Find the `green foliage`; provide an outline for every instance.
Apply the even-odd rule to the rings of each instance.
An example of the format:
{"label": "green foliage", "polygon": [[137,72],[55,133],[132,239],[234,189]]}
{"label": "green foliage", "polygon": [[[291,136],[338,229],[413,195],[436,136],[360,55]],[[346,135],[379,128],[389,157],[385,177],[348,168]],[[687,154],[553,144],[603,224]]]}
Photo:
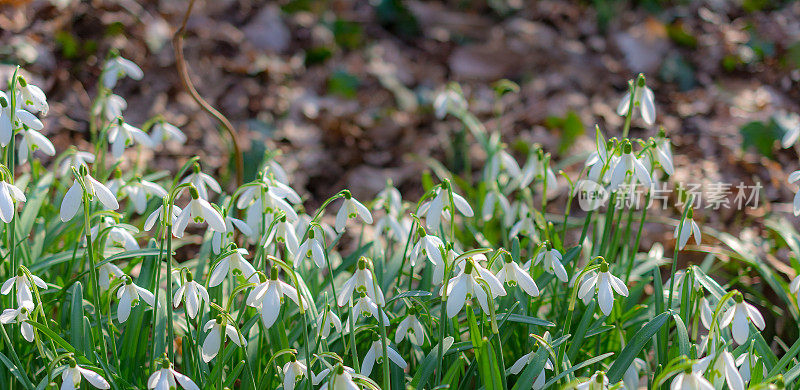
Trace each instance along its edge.
{"label": "green foliage", "polygon": [[361,82],[355,75],[342,70],[335,71],[329,78],[327,85],[328,89],[328,93],[347,98],[355,98]]}
{"label": "green foliage", "polygon": [[583,123],[577,113],[570,109],[564,117],[548,116],[545,122],[546,126],[551,129],[556,129],[560,131],[560,142],[558,152],[562,154],[569,150],[577,138],[583,135],[585,131]]}
{"label": "green foliage", "polygon": [[772,159],[775,145],[783,136],[783,131],[772,119],[768,122],[754,121],[746,124],[739,129],[743,139],[742,149],[753,148],[762,155]]}

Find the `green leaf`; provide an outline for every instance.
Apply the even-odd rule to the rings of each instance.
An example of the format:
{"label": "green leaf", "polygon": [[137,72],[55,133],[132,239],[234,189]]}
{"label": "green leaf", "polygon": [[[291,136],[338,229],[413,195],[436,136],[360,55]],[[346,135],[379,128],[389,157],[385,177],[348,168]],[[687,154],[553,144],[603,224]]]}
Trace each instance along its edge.
{"label": "green leaf", "polygon": [[82,284],[76,281],[71,290],[72,300],[71,298],[70,313],[70,340],[77,350],[81,351],[85,351],[83,344],[83,337],[84,333],[83,324],[83,305]]}
{"label": "green leaf", "polygon": [[673,319],[675,320],[676,324],[678,339],[678,346],[680,355],[690,356],[690,343],[687,329],[681,317],[677,313],[673,313]]}
{"label": "green leaf", "polygon": [[553,322],[529,316],[511,313],[512,314],[502,313],[497,313],[497,317],[507,316],[507,321],[513,322],[539,326],[552,327],[556,325]]}
{"label": "green leaf", "polygon": [[4,354],[0,353],[0,360],[8,369],[26,389],[33,389],[33,385],[27,377],[27,375],[9,360]]}
{"label": "green leaf", "polygon": [[[582,362],[563,371],[553,378],[544,384],[543,388],[547,388],[553,385],[559,380],[565,376],[571,374],[576,371],[582,368],[603,360],[615,354],[613,352],[609,352]],[[619,382],[619,380],[616,381],[611,383]]]}
{"label": "green leaf", "polygon": [[769,158],[773,158],[773,151],[775,143],[783,137],[783,131],[772,121],[766,123],[757,121],[753,121],[744,125],[739,131],[742,136],[742,149],[746,149],[752,147],[762,155]]}
{"label": "green leaf", "polygon": [[586,308],[583,314],[573,337],[573,339],[568,348],[567,355],[572,362],[575,358],[583,343],[588,328],[592,321],[596,305],[596,300],[593,299]]}
{"label": "green leaf", "polygon": [[642,350],[646,343],[649,342],[656,333],[666,322],[670,316],[670,313],[664,312],[655,317],[637,332],[625,347],[610,368],[607,373],[611,383],[619,382],[626,371],[635,358]]}
{"label": "green leaf", "polygon": [[532,385],[536,378],[543,370],[549,357],[547,349],[540,346],[535,355],[534,356],[520,375],[512,390],[524,390],[531,389]]}

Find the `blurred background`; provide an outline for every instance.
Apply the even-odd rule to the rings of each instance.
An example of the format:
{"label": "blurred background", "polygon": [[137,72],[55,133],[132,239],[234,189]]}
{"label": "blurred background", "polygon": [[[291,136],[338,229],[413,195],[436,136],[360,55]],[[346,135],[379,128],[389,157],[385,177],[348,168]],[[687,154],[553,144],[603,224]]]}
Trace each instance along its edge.
{"label": "blurred background", "polygon": [[[799,167],[796,149],[780,150],[779,140],[800,111],[800,3],[792,1],[747,0],[673,1],[548,1],[286,0],[280,1],[198,0],[186,26],[185,57],[198,91],[233,122],[244,151],[246,181],[251,180],[265,152],[281,152],[279,159],[293,176],[293,185],[306,199],[306,207],[314,207],[342,188],[350,188],[357,197],[371,198],[390,178],[411,201],[422,192],[420,181],[431,157],[458,173],[470,174],[482,166],[482,158],[456,119],[436,120],[430,102],[451,80],[460,83],[472,111],[491,129],[498,129],[521,161],[535,142],[551,153],[559,168],[576,176],[593,144],[595,123],[610,137],[620,135],[622,120],[614,111],[631,78],[643,71],[656,97],[657,119],[675,144],[676,182],[763,184],[759,208],[696,213],[706,226],[759,236],[757,220],[768,213],[790,214],[794,188],[785,183],[789,173]],[[45,130],[60,152],[72,144],[88,149],[88,112],[104,58],[112,48],[141,66],[145,75],[143,81],[122,80],[114,92],[128,99],[125,121],[139,126],[157,114],[180,127],[189,137],[187,145],[153,157],[157,168],[176,170],[190,155],[201,155],[205,170],[214,170],[230,188],[234,187],[228,135],[185,92],[178,77],[171,38],[188,6],[188,0],[150,1],[0,0],[0,75],[5,79],[19,63],[33,82],[43,87],[52,105]],[[495,100],[494,83],[503,78],[519,83],[519,91]],[[653,137],[659,129],[634,120],[633,137]],[[663,239],[669,239],[672,232],[664,228]],[[563,200],[550,205],[561,210]]]}

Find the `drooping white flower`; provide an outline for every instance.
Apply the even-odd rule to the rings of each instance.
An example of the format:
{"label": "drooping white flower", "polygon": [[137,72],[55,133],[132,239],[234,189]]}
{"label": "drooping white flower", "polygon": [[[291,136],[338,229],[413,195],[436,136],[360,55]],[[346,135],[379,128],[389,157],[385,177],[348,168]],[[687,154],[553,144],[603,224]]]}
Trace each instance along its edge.
{"label": "drooping white flower", "polygon": [[502,283],[506,283],[512,286],[517,285],[530,296],[535,297],[541,295],[537,285],[528,272],[523,269],[509,257],[507,256],[503,265],[503,267],[496,275],[498,280]]}
{"label": "drooping white flower", "polygon": [[9,308],[4,310],[0,316],[0,323],[5,324],[16,323],[20,325],[20,331],[24,339],[29,342],[34,342],[34,330],[32,325],[28,322],[29,314],[33,309],[23,305],[16,309]]}
{"label": "drooping white flower", "polygon": [[500,177],[501,173],[507,174],[510,180],[518,182],[521,179],[522,171],[517,161],[506,149],[500,148],[491,156],[484,169],[484,181],[491,182],[496,180]]}
{"label": "drooping white flower", "polygon": [[228,323],[221,317],[207,321],[203,328],[204,331],[208,332],[202,346],[202,360],[209,363],[219,352],[224,340],[225,336],[239,347],[245,347],[247,343],[243,336],[241,336],[234,326]]}
{"label": "drooping white flower", "polygon": [[448,88],[436,95],[433,104],[435,115],[438,119],[443,119],[448,113],[456,115],[459,115],[467,110],[467,103],[460,91],[459,87],[457,91],[453,85],[447,87]]}
{"label": "drooping white flower", "polygon": [[189,317],[193,319],[197,316],[200,304],[210,302],[208,293],[205,287],[201,284],[193,280],[191,273],[187,273],[186,278],[186,282],[179,287],[176,291],[173,298],[173,305],[176,309],[180,305],[181,301],[185,301],[185,310]]}
{"label": "drooping white flower", "polygon": [[209,279],[209,286],[214,287],[220,284],[229,273],[232,277],[237,269],[249,283],[257,283],[259,280],[255,270],[251,263],[243,257],[248,255],[248,250],[240,248],[220,261],[213,270]]}
{"label": "drooping white flower", "polygon": [[[674,289],[675,290],[673,294],[676,299],[680,300],[683,292],[684,286],[687,282],[692,284],[694,290],[699,292],[702,288],[701,282],[695,271],[689,272],[686,269],[676,271],[674,276],[675,280]],[[672,276],[664,282],[665,291],[669,291],[670,286],[672,286]],[[690,274],[690,278],[686,276]]]}
{"label": "drooping white flower", "polygon": [[185,206],[178,216],[173,227],[173,235],[177,237],[182,237],[187,226],[190,220],[198,223],[207,222],[209,227],[213,230],[219,232],[225,232],[226,229],[225,222],[222,216],[207,200],[199,196],[199,193],[191,186],[191,194],[192,198],[187,206]]}
{"label": "drooping white flower", "polygon": [[507,295],[501,283],[493,274],[476,264],[469,258],[460,273],[449,281],[447,288],[446,312],[448,317],[452,318],[460,312],[466,302],[467,296],[474,296],[478,301],[482,309],[485,313],[489,313],[489,299],[483,287],[478,280],[481,279],[488,285],[492,301],[495,297]]}
{"label": "drooping white flower", "polygon": [[[16,287],[17,297],[17,304],[21,307],[27,307],[29,311],[32,311],[35,306],[31,289],[31,285],[29,279],[21,269],[18,270],[16,275],[6,280],[0,289],[0,293],[6,295],[11,292],[12,288]],[[47,284],[39,277],[31,274],[31,278],[37,287],[43,290],[47,290]]]}
{"label": "drooping white flower", "polygon": [[[442,218],[449,219],[450,215],[448,211],[451,206],[449,198],[449,191],[441,186],[435,190],[435,194],[432,200],[426,202],[421,205],[418,211],[418,215],[425,215],[426,221],[426,225],[430,231],[438,231]],[[470,205],[464,198],[453,191],[453,201],[456,210],[466,217],[472,217],[474,213]]]}
{"label": "drooping white flower", "polygon": [[518,221],[514,223],[509,232],[509,239],[522,235],[527,236],[534,240],[538,240],[538,235],[534,220],[533,214],[532,213],[527,206],[522,203],[518,203],[516,208],[518,209]]}
{"label": "drooping white flower", "polygon": [[701,323],[706,330],[711,330],[711,324],[713,320],[713,314],[714,312],[711,307],[708,301],[705,297],[701,297],[699,304],[701,312],[700,313]]}
{"label": "drooping white flower", "polygon": [[637,357],[633,361],[628,368],[623,376],[623,382],[625,390],[638,390],[640,387],[640,372],[646,369],[647,365],[643,359]]}
{"label": "drooping white flower", "polygon": [[27,109],[40,112],[43,115],[47,115],[49,108],[44,92],[38,86],[28,83],[23,77],[19,76],[18,79],[18,105]]}
{"label": "drooping white flower", "polygon": [[126,147],[131,146],[136,143],[148,148],[152,148],[154,145],[149,137],[144,131],[125,122],[120,119],[118,119],[111,124],[108,130],[108,141],[111,145],[112,155],[119,160],[122,157]]}
{"label": "drooping white flower", "polygon": [[360,390],[360,387],[353,381],[352,376],[356,372],[351,368],[338,364],[332,370],[328,368],[324,369],[318,374],[316,376],[313,381],[314,386],[326,378],[330,378],[320,386],[319,389],[328,389],[332,386],[333,390]]}
{"label": "drooping white flower", "polygon": [[219,254],[223,247],[227,246],[232,240],[234,233],[235,233],[234,228],[239,230],[244,236],[249,237],[254,234],[253,230],[243,221],[226,214],[224,218],[225,220],[225,232],[212,231],[212,250],[214,254]]}
{"label": "drooping white flower", "polygon": [[[146,220],[144,226],[144,230],[147,231],[151,230],[157,221],[161,219],[165,213],[163,204],[151,213]],[[174,205],[172,207],[172,217],[170,222],[174,226],[175,222],[180,214],[182,209]]]}
{"label": "drooping white flower", "polygon": [[[563,282],[568,282],[569,278],[566,270],[562,263],[562,255],[557,249],[553,248],[549,242],[545,242],[545,247],[536,257],[533,261],[534,265],[538,264],[543,261],[545,271],[556,276],[560,280]],[[523,265],[523,269],[527,271],[530,270],[531,264],[531,259]]]}
{"label": "drooping white flower", "polygon": [[[800,216],[800,191],[797,191],[793,200],[793,211],[795,216]],[[788,183],[794,183],[800,180],[800,169],[791,173],[788,178]]]}
{"label": "drooping white flower", "polygon": [[[283,388],[285,390],[294,390],[296,383],[303,377],[307,375],[308,371],[306,365],[297,360],[295,356],[291,355],[291,360],[284,365],[282,370],[284,375]],[[313,377],[313,371],[312,374]]]}
{"label": "drooping white flower", "polygon": [[102,114],[105,119],[110,122],[113,121],[122,116],[123,111],[127,109],[127,101],[122,97],[113,93],[105,96],[96,107],[95,114]]}
{"label": "drooping white flower", "polygon": [[200,198],[207,200],[209,200],[208,189],[216,193],[221,193],[222,189],[217,181],[211,176],[201,171],[199,164],[195,164],[193,168],[193,172],[190,174],[180,182],[182,184],[189,183],[193,184]]}
{"label": "drooping white flower", "polygon": [[361,315],[365,317],[373,317],[377,320],[381,319],[385,325],[389,323],[388,316],[382,311],[379,312],[378,307],[374,301],[370,297],[363,293],[361,293],[362,296],[356,300],[352,308],[353,313],[357,316]]}
{"label": "drooping white flower", "polygon": [[657,160],[664,170],[668,175],[674,175],[674,170],[673,155],[672,153],[670,140],[664,136],[662,129],[659,134],[659,137],[656,141],[655,156]]}
{"label": "drooping white flower", "polygon": [[118,80],[127,76],[134,80],[141,80],[143,76],[143,73],[140,67],[133,62],[120,56],[115,56],[106,62],[102,75],[102,82],[105,87],[111,89],[115,86]]}
{"label": "drooping white flower", "polygon": [[693,209],[689,209],[685,220],[681,223],[679,223],[674,232],[674,238],[678,239],[678,243],[679,249],[683,249],[687,243],[690,236],[694,236],[695,243],[700,246],[701,240],[701,232],[699,227],[693,219]]}
{"label": "drooping white flower", "polygon": [[613,307],[614,297],[613,291],[620,295],[627,297],[629,292],[623,281],[617,277],[611,274],[607,263],[603,262],[600,266],[599,273],[593,273],[588,279],[584,279],[577,296],[583,299],[597,293],[597,299],[601,310],[606,316],[610,315],[611,311]]}
{"label": "drooping white flower", "polygon": [[107,217],[101,217],[99,223],[90,229],[90,236],[93,241],[97,239],[98,235],[102,232],[107,231],[106,249],[110,248],[115,244],[129,251],[139,249],[138,243],[132,233],[138,233],[138,229],[130,225],[122,224],[118,224],[113,218]]}
{"label": "drooping white flower", "polygon": [[706,368],[709,362],[708,360],[701,360],[696,362],[690,367],[676,375],[671,384],[670,389],[673,390],[713,390],[714,386],[709,381],[703,377]]}
{"label": "drooping white flower", "polygon": [[762,366],[762,373],[767,373],[768,371],[765,364],[763,359],[756,355],[749,352],[743,352],[736,360],[736,364],[739,368],[739,373],[743,381],[746,383],[750,381],[752,371],[756,369],[756,365],[760,363]]}
{"label": "drooping white flower", "polygon": [[308,231],[308,238],[298,247],[298,252],[294,257],[293,265],[296,267],[300,266],[302,260],[310,258],[312,259],[317,267],[322,268],[326,265],[325,255],[323,245],[319,238],[317,236],[316,228],[313,228]]}
{"label": "drooping white flower", "polygon": [[273,238],[278,242],[284,244],[290,258],[294,258],[299,252],[299,245],[297,236],[293,224],[292,226],[284,214],[278,220],[272,232],[266,241],[265,247],[270,247]]}
{"label": "drooping white flower", "polygon": [[139,214],[144,213],[147,205],[147,200],[148,196],[156,196],[159,198],[163,198],[168,195],[167,191],[161,186],[148,180],[140,179],[134,179],[121,188],[122,193],[130,199],[134,206],[135,211]]}
{"label": "drooping white flower", "polygon": [[790,291],[793,295],[794,293],[799,303],[800,301],[800,274],[798,274],[791,282],[789,286],[790,287]]}
{"label": "drooping white flower", "polygon": [[148,388],[154,390],[172,390],[177,388],[176,383],[187,390],[200,390],[198,386],[188,377],[174,370],[169,362],[165,361],[162,365],[162,368],[154,372],[148,379]]}
{"label": "drooping white flower", "polygon": [[650,172],[647,167],[643,164],[641,160],[635,157],[632,151],[632,146],[628,140],[622,146],[622,154],[620,158],[613,167],[611,175],[610,190],[615,191],[625,180],[630,172],[632,179],[631,185],[635,185],[636,181],[641,182],[644,187],[649,188],[652,184]]}
{"label": "drooping white flower", "polygon": [[16,202],[25,202],[26,198],[23,192],[15,185],[6,181],[0,181],[0,220],[6,223],[10,223],[13,218],[16,207]]}
{"label": "drooping white flower", "polygon": [[[119,208],[119,204],[113,193],[104,185],[95,179],[89,173],[85,165],[80,170],[83,183],[90,197],[96,197],[105,208],[109,210],[115,210]],[[72,219],[83,202],[83,188],[80,182],[76,179],[65,195],[61,203],[60,216],[62,222],[66,222]]]}
{"label": "drooping white flower", "polygon": [[2,91],[0,91],[0,144],[4,147],[9,143],[13,134],[13,124],[14,120],[12,117],[10,107],[10,103],[6,94]]}
{"label": "drooping white flower", "polygon": [[18,148],[18,164],[21,165],[27,162],[29,154],[36,150],[41,150],[46,155],[51,156],[55,156],[55,149],[51,141],[32,127],[32,128],[25,130],[21,130],[20,132],[23,136]]}
{"label": "drooping white flower", "polygon": [[507,198],[496,188],[486,192],[481,210],[481,216],[484,221],[488,221],[492,219],[496,216],[495,210],[499,204],[501,219],[504,226],[509,226],[513,224],[514,212],[513,214],[511,205]]}
{"label": "drooping white flower", "polygon": [[[656,112],[654,100],[654,94],[652,90],[645,85],[644,77],[641,77],[635,81],[639,83],[635,91],[634,100],[634,110],[638,105],[643,119],[649,126],[655,123]],[[629,90],[623,97],[617,108],[618,115],[623,116],[627,116],[631,101],[631,95]]]}
{"label": "drooping white flower", "polygon": [[[728,386],[728,389],[733,390],[744,390],[744,382],[737,368],[733,355],[728,350],[722,350],[716,358],[716,361],[713,369],[723,375]],[[709,356],[702,360],[709,360],[714,356]]]}
{"label": "drooping white flower", "polygon": [[[383,353],[382,342],[379,340],[374,340],[365,356],[361,366],[361,375],[369,376],[377,359],[383,358]],[[400,354],[395,349],[388,345],[387,346],[387,354],[389,359],[398,366],[403,369],[407,368],[407,364]]]}
{"label": "drooping white flower", "polygon": [[398,325],[395,334],[394,340],[397,345],[406,337],[414,344],[421,346],[424,342],[424,335],[425,335],[423,327],[417,316],[417,312],[415,308],[412,307],[408,309],[408,314]]}
{"label": "drooping white flower", "polygon": [[364,258],[359,259],[357,268],[353,275],[344,283],[340,292],[337,298],[337,302],[340,307],[345,306],[352,298],[353,292],[362,292],[382,306],[385,304],[384,295],[379,286],[374,282],[371,270],[368,267],[367,260]]}
{"label": "drooping white flower", "polygon": [[98,283],[103,291],[110,289],[110,281],[111,277],[118,278],[125,276],[125,273],[117,266],[112,263],[108,262],[98,267]]}
{"label": "drooping white flower", "polygon": [[110,384],[99,374],[93,371],[78,366],[74,360],[71,360],[69,365],[64,367],[61,377],[63,382],[60,390],[72,390],[79,389],[83,377],[94,387],[100,389],[110,389]]}
{"label": "drooping white flower", "polygon": [[117,297],[119,301],[117,312],[117,318],[120,323],[124,323],[128,318],[132,308],[138,304],[140,298],[148,305],[152,307],[155,303],[153,294],[147,290],[133,283],[130,277],[125,277],[125,283],[118,288],[117,293]]}
{"label": "drooping white flower", "polygon": [[[537,351],[533,351],[529,353],[524,355],[515,362],[509,369],[509,373],[516,375],[520,373],[533,359]],[[543,369],[537,376],[532,385],[532,390],[539,390],[543,388],[546,381],[546,370],[553,370],[553,366],[551,360],[548,358]]]}
{"label": "drooping white flower", "polygon": [[545,155],[541,148],[537,148],[530,153],[526,164],[522,167],[521,174],[511,185],[520,189],[528,187],[534,180],[538,179],[542,185],[546,185],[546,194],[548,198],[552,198],[553,196],[558,194],[558,184],[556,176],[549,163],[545,164],[549,158],[549,155]]}
{"label": "drooping white flower", "polygon": [[153,126],[150,136],[153,145],[156,146],[166,142],[173,141],[183,145],[187,140],[186,135],[177,127],[169,123],[162,121],[160,121]]}
{"label": "drooping white flower", "polygon": [[794,145],[800,135],[800,114],[782,112],[773,116],[775,121],[785,132],[781,143],[783,148],[788,148]]}
{"label": "drooping white flower", "polygon": [[[261,316],[262,322],[265,328],[270,328],[278,318],[281,308],[285,301],[285,297],[289,297],[296,304],[300,304],[297,290],[290,285],[278,279],[278,269],[273,267],[270,278],[260,283],[251,291],[246,300],[246,305],[258,308]],[[304,306],[306,304],[304,299]]]}
{"label": "drooping white flower", "polygon": [[734,296],[735,304],[726,310],[721,319],[720,324],[721,329],[731,325],[731,333],[735,342],[740,345],[746,343],[749,335],[749,321],[758,329],[762,331],[765,327],[764,319],[756,307],[744,301],[740,292]]}
{"label": "drooping white flower", "polygon": [[349,192],[346,192],[344,196],[344,200],[336,215],[335,224],[335,230],[340,233],[344,231],[348,219],[359,217],[364,222],[368,224],[372,224],[373,220],[372,216],[368,209],[360,202],[351,196]]}
{"label": "drooping white flower", "polygon": [[87,165],[95,162],[95,155],[89,152],[75,150],[75,151],[71,153],[64,159],[59,167],[58,174],[63,177],[63,176],[72,175],[72,168],[79,169],[83,165]]}
{"label": "drooping white flower", "polygon": [[320,313],[317,322],[317,327],[320,333],[320,337],[324,339],[328,337],[330,334],[332,327],[336,329],[338,332],[342,332],[342,324],[340,319],[334,312],[327,308],[324,313]]}
{"label": "drooping white flower", "polygon": [[446,247],[441,239],[431,234],[427,234],[421,226],[418,230],[420,238],[414,246],[411,252],[410,262],[412,266],[415,266],[419,258],[424,255],[434,266],[433,275],[433,281],[438,284],[442,282],[444,274],[445,263],[440,248]]}
{"label": "drooping white flower", "polygon": [[596,371],[591,377],[581,383],[577,384],[575,388],[578,390],[603,390],[608,389],[609,385],[609,380],[605,373],[601,371]]}

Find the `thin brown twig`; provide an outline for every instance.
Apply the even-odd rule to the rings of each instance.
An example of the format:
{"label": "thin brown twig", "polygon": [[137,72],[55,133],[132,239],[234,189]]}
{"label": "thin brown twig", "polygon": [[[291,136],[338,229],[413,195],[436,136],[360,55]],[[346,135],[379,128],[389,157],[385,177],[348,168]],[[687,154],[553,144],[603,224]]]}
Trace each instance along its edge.
{"label": "thin brown twig", "polygon": [[236,179],[237,187],[243,185],[243,156],[239,144],[236,132],[232,124],[227,118],[204,99],[196,90],[189,76],[187,64],[184,57],[183,50],[183,36],[185,32],[187,22],[195,2],[195,0],[190,0],[189,5],[184,16],[180,27],[175,33],[172,40],[175,53],[177,70],[183,85],[185,89],[202,109],[215,118],[227,131],[230,137],[234,151],[235,157]]}

